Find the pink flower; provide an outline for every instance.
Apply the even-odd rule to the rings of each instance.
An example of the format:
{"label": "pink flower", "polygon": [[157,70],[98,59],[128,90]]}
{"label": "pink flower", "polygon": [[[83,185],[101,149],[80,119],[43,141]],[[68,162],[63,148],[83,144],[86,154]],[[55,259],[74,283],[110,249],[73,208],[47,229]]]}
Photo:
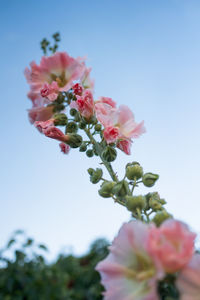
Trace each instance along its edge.
{"label": "pink flower", "polygon": [[54,126],[54,119],[50,119],[46,121],[36,121],[34,124],[37,129],[42,133],[43,131],[44,130],[50,127]]}
{"label": "pink flower", "polygon": [[119,134],[119,129],[116,127],[108,126],[110,127],[106,127],[103,134],[104,134],[104,137],[107,142],[108,143],[112,143],[116,142],[117,138],[118,140]]}
{"label": "pink flower", "polygon": [[[125,153],[131,154],[130,153],[130,149],[131,139],[134,138],[138,138],[141,134],[145,132],[144,123],[145,122],[142,122],[138,124],[135,122],[134,116],[133,114],[127,106],[120,106],[118,109],[104,102],[100,102],[95,104],[96,115],[99,122],[104,126],[105,130],[109,127],[114,127],[119,129],[118,141],[119,140],[120,140],[118,145],[120,149],[125,149]],[[104,137],[107,143],[110,143],[110,139],[111,139],[108,135],[104,136]],[[120,143],[120,142],[125,140],[126,142],[124,144]],[[126,146],[126,150],[125,148],[124,146]]]}
{"label": "pink flower", "polygon": [[126,139],[128,140],[123,139],[125,140],[121,140],[117,142],[117,148],[118,148],[124,152],[128,155],[132,154],[131,153],[131,147],[132,143],[131,140]]}
{"label": "pink flower", "polygon": [[[113,99],[112,101],[112,98],[106,97],[100,97],[100,99],[96,101],[96,104],[99,104],[103,103],[101,104],[107,104],[111,106],[112,108],[116,108],[116,103]],[[99,105],[96,107],[98,108],[99,106]]]}
{"label": "pink flower", "polygon": [[70,150],[70,146],[64,143],[60,143],[59,145],[61,150],[61,152],[65,153],[63,154],[68,154]]}
{"label": "pink flower", "polygon": [[51,91],[53,81],[54,82],[57,83],[57,87],[54,83],[53,92],[47,93],[47,97],[50,101],[54,101],[57,93],[63,91],[68,91],[73,85],[74,80],[80,79],[82,77],[86,67],[85,66],[81,58],[77,59],[70,57],[67,53],[63,52],[57,52],[53,55],[48,57],[43,56],[41,60],[40,65],[37,65],[34,61],[30,65],[31,69],[25,68],[25,74],[27,81],[30,85],[32,93],[40,97],[40,93],[45,94],[44,88],[44,84],[49,85]]}
{"label": "pink flower", "polygon": [[72,89],[74,90],[74,94],[80,96],[81,96],[83,92],[83,88],[79,83],[75,83],[77,84],[73,85]]}
{"label": "pink flower", "polygon": [[200,300],[200,254],[194,254],[190,262],[180,273],[177,280],[176,285],[179,291],[180,295],[180,300]]}
{"label": "pink flower", "polygon": [[57,100],[56,99],[58,95],[59,86],[58,86],[57,82],[53,81],[51,84],[45,83],[40,91],[42,97],[48,98],[51,101]]}
{"label": "pink flower", "polygon": [[90,89],[92,92],[94,89],[94,79],[93,81],[90,77],[90,73],[92,69],[90,68],[85,68],[85,70],[81,78],[81,83],[85,90],[86,89]]}
{"label": "pink flower", "polygon": [[162,266],[162,267],[167,273],[171,273],[176,272],[183,268],[188,263],[192,256],[194,252],[194,242],[196,235],[189,230],[185,223],[171,219],[165,221],[159,228],[153,227],[150,232],[149,244],[149,248],[152,255],[154,255]]}
{"label": "pink flower", "polygon": [[77,109],[84,118],[89,119],[94,115],[94,103],[93,96],[90,90],[84,90],[82,96],[77,96],[77,100],[71,102],[70,107],[73,108]]}
{"label": "pink flower", "polygon": [[69,139],[70,138],[61,131],[61,130],[56,127],[50,126],[51,127],[47,127],[47,128],[42,130],[42,131],[45,135],[46,136],[50,138],[58,140],[62,142],[67,142]]}
{"label": "pink flower", "polygon": [[36,121],[46,121],[50,119],[52,117],[53,113],[53,106],[49,106],[45,107],[33,107],[33,108],[28,110],[29,121],[33,124]]}
{"label": "pink flower", "polygon": [[106,290],[104,300],[158,300],[157,289],[156,282],[164,276],[163,272],[159,270],[153,258],[149,252],[148,247],[149,226],[139,221],[131,221],[131,222],[124,224],[120,230],[118,235],[114,240],[110,249],[110,254],[103,261],[98,264],[96,268],[101,273],[102,282]]}

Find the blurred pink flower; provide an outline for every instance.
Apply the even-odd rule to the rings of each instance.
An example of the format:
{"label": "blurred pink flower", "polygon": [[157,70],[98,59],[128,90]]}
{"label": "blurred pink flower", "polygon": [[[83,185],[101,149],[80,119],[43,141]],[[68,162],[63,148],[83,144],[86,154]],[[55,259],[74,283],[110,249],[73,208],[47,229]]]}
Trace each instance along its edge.
{"label": "blurred pink flower", "polygon": [[82,85],[84,88],[85,89],[90,89],[92,92],[94,89],[94,80],[90,78],[90,73],[92,69],[93,68],[86,68],[86,66],[83,74],[80,80]]}
{"label": "blurred pink flower", "polygon": [[[98,99],[95,103],[95,108],[97,107],[97,111],[99,109],[101,109],[101,105],[98,104],[107,104],[111,106],[112,108],[116,108],[116,103],[113,99],[112,101],[112,98],[106,97],[100,97],[99,100]],[[102,108],[104,111],[103,105]],[[97,103],[97,106],[96,105]]]}
{"label": "blurred pink flower", "polygon": [[51,101],[57,100],[56,99],[58,95],[59,86],[58,86],[57,82],[53,81],[51,84],[45,83],[40,91],[42,97],[48,98]]}
{"label": "blurred pink flower", "polygon": [[176,280],[176,285],[179,291],[180,295],[180,300],[200,300],[200,254],[194,254],[194,255],[188,265],[179,273],[177,281]]}
{"label": "blurred pink flower", "polygon": [[59,145],[61,150],[61,152],[65,153],[63,154],[68,154],[70,150],[70,146],[64,143],[60,143]]}
{"label": "blurred pink flower", "polygon": [[104,137],[107,142],[108,143],[112,143],[116,142],[117,138],[118,140],[119,135],[119,131],[118,127],[115,127],[109,126],[105,128],[104,133]]}
{"label": "blurred pink flower", "polygon": [[56,93],[63,91],[68,91],[73,85],[75,80],[80,79],[83,75],[85,71],[85,64],[81,58],[75,59],[71,57],[65,52],[57,52],[53,55],[49,57],[43,56],[41,60],[40,65],[37,65],[34,61],[30,65],[30,69],[26,68],[24,73],[28,83],[29,83],[31,88],[31,92],[40,97],[41,90],[45,95],[44,88],[44,84],[48,84],[52,88],[51,84],[54,82],[57,83],[57,88],[54,83],[54,93],[47,94],[47,98],[51,101],[55,100]]}
{"label": "blurred pink flower", "polygon": [[47,107],[41,106],[42,107],[38,106],[40,107],[33,107],[33,108],[28,110],[29,121],[33,124],[36,121],[46,121],[50,119],[52,117],[53,113],[53,106],[45,106]]}
{"label": "blurred pink flower", "polygon": [[45,135],[46,136],[50,138],[58,140],[62,142],[67,142],[69,139],[70,138],[61,131],[61,130],[56,127],[52,126],[48,127],[47,128],[42,130],[42,131]]}
{"label": "blurred pink flower", "polygon": [[165,221],[159,228],[153,227],[150,229],[149,247],[151,254],[154,255],[161,265],[164,270],[168,273],[173,273],[178,271],[184,267],[190,260],[194,252],[194,242],[196,235],[189,230],[186,224],[176,220],[171,219]]}
{"label": "blurred pink flower", "polygon": [[78,96],[77,94],[77,100],[71,102],[70,107],[73,108],[77,109],[84,118],[89,119],[94,115],[94,103],[93,96],[90,90],[84,90],[81,96]]}
{"label": "blurred pink flower", "polygon": [[160,271],[148,249],[149,226],[139,221],[131,221],[131,222],[124,224],[121,228],[118,235],[114,240],[110,249],[110,254],[101,262],[97,265],[96,269],[100,272],[103,286],[104,284],[106,290],[104,300],[158,300],[159,298],[157,294],[157,280],[161,279],[164,275],[162,271]]}

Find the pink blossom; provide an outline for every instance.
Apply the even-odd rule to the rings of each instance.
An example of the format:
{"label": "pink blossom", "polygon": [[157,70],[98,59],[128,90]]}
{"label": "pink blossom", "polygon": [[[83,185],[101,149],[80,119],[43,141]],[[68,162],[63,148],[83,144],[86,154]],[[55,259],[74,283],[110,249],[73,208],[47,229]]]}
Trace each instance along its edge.
{"label": "pink blossom", "polygon": [[46,136],[50,138],[58,140],[62,142],[67,142],[69,139],[68,135],[65,135],[61,130],[56,127],[51,126],[44,129],[43,128],[43,132],[45,135]]}
{"label": "pink blossom", "polygon": [[[135,122],[134,116],[133,114],[127,106],[120,106],[118,109],[104,102],[100,102],[95,104],[96,115],[99,122],[104,126],[105,130],[109,127],[114,127],[119,129],[119,133],[118,138],[120,141],[117,146],[125,152],[130,154],[130,150],[131,140],[133,138],[138,138],[141,134],[145,132],[144,123],[145,122],[142,122],[138,124]],[[108,135],[107,134],[105,138],[107,143],[110,143],[110,139]],[[123,144],[122,145],[121,141],[125,141],[123,140],[127,141]]]}
{"label": "pink blossom", "polygon": [[90,73],[92,69],[90,68],[85,68],[85,70],[81,78],[81,83],[85,90],[86,89],[90,89],[92,92],[94,89],[94,80],[90,78]]}
{"label": "pink blossom", "polygon": [[118,235],[114,240],[110,249],[110,254],[101,262],[97,265],[96,269],[100,272],[103,284],[106,290],[104,300],[158,300],[157,289],[156,282],[164,276],[163,272],[159,270],[154,259],[149,252],[148,247],[149,226],[139,221],[131,221],[131,222],[124,224],[120,230]]}
{"label": "pink blossom", "polygon": [[[100,97],[100,99],[96,101],[96,104],[102,104],[100,103],[105,104],[107,104],[111,106],[112,108],[116,108],[116,103],[113,99],[112,101],[112,98],[106,97]],[[97,107],[98,109],[98,106]]]}
{"label": "pink blossom", "polygon": [[121,140],[117,142],[117,148],[118,148],[124,152],[128,155],[132,154],[131,153],[131,147],[132,143],[131,140],[126,139],[128,140],[123,139],[125,140]]}
{"label": "pink blossom", "polygon": [[118,140],[119,134],[119,129],[116,127],[109,126],[107,127],[106,127],[103,134],[105,139],[107,142],[108,143],[112,143],[116,142],[117,138]]}
{"label": "pink blossom", "polygon": [[200,300],[200,254],[194,254],[194,255],[188,265],[179,273],[176,285],[179,291],[180,295],[180,300]]}
{"label": "pink blossom", "polygon": [[58,86],[57,82],[53,81],[51,84],[45,83],[40,91],[42,97],[48,98],[51,101],[57,100],[56,99],[58,95],[59,86]]}
{"label": "pink blossom", "polygon": [[74,94],[80,96],[82,95],[83,91],[83,87],[78,83],[76,83],[76,84],[72,86],[73,91],[74,89]]}
{"label": "pink blossom", "polygon": [[54,126],[54,119],[50,119],[46,121],[36,121],[34,124],[37,129],[42,133],[43,131],[44,130],[50,127]]}
{"label": "pink blossom", "polygon": [[42,106],[40,107],[33,107],[33,108],[28,110],[28,113],[29,119],[32,124],[36,121],[46,121],[48,120],[52,117],[53,113],[53,106],[42,107]]}
{"label": "pink blossom", "polygon": [[77,100],[76,101],[72,101],[70,105],[71,108],[76,108],[84,118],[89,119],[94,115],[94,103],[93,96],[90,90],[84,90],[82,96],[77,96]]}
{"label": "pink blossom", "polygon": [[65,153],[63,154],[68,154],[70,150],[70,146],[64,143],[60,143],[59,145],[61,150],[61,152]]}
{"label": "pink blossom", "polygon": [[162,267],[167,273],[171,273],[176,272],[183,268],[188,263],[192,256],[194,252],[194,242],[196,235],[189,230],[186,224],[176,220],[170,219],[164,222],[159,228],[152,227],[150,232],[149,245],[150,252],[154,255],[162,266]]}
{"label": "pink blossom", "polygon": [[64,91],[68,91],[73,85],[75,80],[79,79],[82,77],[86,67],[85,66],[81,58],[77,59],[72,58],[65,52],[57,52],[53,55],[48,57],[43,56],[41,60],[40,65],[37,65],[34,61],[30,65],[30,69],[28,68],[25,69],[25,74],[27,81],[30,85],[32,93],[40,97],[41,90],[44,93],[44,84],[50,85],[54,82],[56,82],[57,86],[54,85],[54,91],[49,94],[47,92],[47,97],[50,101],[54,101],[57,93]]}

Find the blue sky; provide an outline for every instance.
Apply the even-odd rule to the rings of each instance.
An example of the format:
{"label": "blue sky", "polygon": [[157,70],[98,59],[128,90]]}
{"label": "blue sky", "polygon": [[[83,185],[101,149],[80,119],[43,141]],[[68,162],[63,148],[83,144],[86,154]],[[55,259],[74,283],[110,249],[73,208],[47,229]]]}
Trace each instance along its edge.
{"label": "blue sky", "polygon": [[[168,202],[167,207],[176,217],[189,223],[194,230],[199,231],[200,195],[199,197],[200,143],[199,137],[200,125],[199,116],[200,106],[200,1],[171,0],[165,1],[158,0],[125,1],[79,1],[13,1],[2,1],[0,15],[1,25],[0,29],[1,43],[0,51],[1,57],[1,129],[1,204],[0,217],[1,239],[0,246],[4,244],[13,230],[21,228],[26,230],[27,234],[48,245],[51,251],[50,257],[54,257],[62,249],[76,253],[83,253],[95,238],[104,236],[111,240],[118,231],[123,222],[129,220],[129,213],[124,209],[116,205],[109,199],[101,199],[97,193],[97,186],[90,184],[86,169],[98,166],[98,160],[87,158],[76,150],[72,151],[68,157],[60,153],[57,142],[46,138],[40,134],[29,124],[26,111],[30,106],[30,102],[26,97],[28,87],[23,75],[24,68],[34,59],[38,64],[42,54],[39,47],[39,43],[43,37],[47,37],[59,30],[63,39],[59,50],[66,51],[74,57],[88,55],[87,65],[93,68],[92,75],[95,79],[95,96],[109,96],[120,104],[127,104],[133,111],[138,122],[144,119],[147,133],[133,143],[131,158],[121,153],[114,165],[119,174],[123,174],[125,163],[135,160],[140,162],[146,171],[151,171],[160,174],[160,180],[152,191],[158,191]],[[147,193],[147,189],[143,188],[137,192]]]}

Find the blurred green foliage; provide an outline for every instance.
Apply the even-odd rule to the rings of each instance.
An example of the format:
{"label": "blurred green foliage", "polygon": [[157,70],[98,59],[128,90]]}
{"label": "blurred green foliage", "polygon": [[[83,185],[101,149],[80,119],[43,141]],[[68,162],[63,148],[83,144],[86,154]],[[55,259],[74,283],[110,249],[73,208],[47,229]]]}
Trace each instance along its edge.
{"label": "blurred green foliage", "polygon": [[102,294],[103,288],[100,284],[100,276],[94,269],[97,263],[105,257],[108,253],[107,247],[108,243],[102,239],[97,240],[91,245],[90,249],[86,255],[80,257],[76,257],[72,255],[60,255],[54,263],[47,263],[44,256],[47,249],[44,245],[35,243],[33,239],[27,238],[22,231],[16,231],[14,235],[9,241],[7,245],[0,251],[0,300],[73,300],[98,300],[103,299]]}

